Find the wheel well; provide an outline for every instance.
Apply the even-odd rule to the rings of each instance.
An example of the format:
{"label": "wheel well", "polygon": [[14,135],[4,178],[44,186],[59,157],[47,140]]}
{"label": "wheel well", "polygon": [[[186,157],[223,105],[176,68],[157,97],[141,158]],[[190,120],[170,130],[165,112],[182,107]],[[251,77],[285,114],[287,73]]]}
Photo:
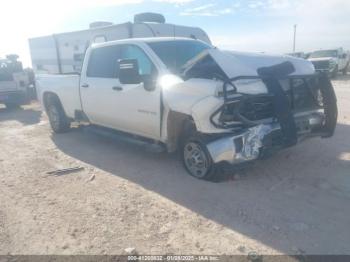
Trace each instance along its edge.
{"label": "wheel well", "polygon": [[167,148],[169,152],[173,152],[176,151],[179,145],[184,138],[189,132],[193,132],[196,131],[196,127],[193,118],[189,115],[173,111],[170,111],[168,116],[167,125],[167,131],[168,137],[167,144]]}

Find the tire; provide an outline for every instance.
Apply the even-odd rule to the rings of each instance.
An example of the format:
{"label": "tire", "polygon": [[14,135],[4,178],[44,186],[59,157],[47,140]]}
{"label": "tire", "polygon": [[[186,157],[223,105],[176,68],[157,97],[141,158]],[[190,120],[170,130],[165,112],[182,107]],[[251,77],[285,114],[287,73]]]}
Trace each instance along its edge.
{"label": "tire", "polygon": [[210,181],[214,182],[218,182],[220,180],[219,175],[219,170],[220,172],[219,166],[214,163],[213,162],[211,157],[202,138],[197,134],[196,134],[189,137],[183,141],[181,151],[182,157],[182,161],[185,168],[190,175],[196,178]]}
{"label": "tire", "polygon": [[48,103],[47,108],[47,112],[49,119],[50,125],[52,129],[55,133],[62,133],[67,132],[70,128],[70,122],[68,118],[66,116],[60,103],[57,99],[53,99]]}

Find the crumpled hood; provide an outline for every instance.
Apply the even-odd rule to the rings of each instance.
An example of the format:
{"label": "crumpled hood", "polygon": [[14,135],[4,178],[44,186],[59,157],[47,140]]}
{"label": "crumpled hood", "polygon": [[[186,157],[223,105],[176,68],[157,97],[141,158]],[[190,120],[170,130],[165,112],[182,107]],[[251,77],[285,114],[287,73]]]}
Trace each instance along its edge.
{"label": "crumpled hood", "polygon": [[289,61],[293,64],[295,68],[295,72],[290,75],[307,75],[314,74],[315,70],[313,65],[311,62],[304,59],[283,55],[271,55],[255,53],[250,53],[230,51],[223,51],[216,49],[212,49],[207,51],[229,78],[233,78],[239,76],[257,76],[257,69],[263,67],[267,67],[279,64],[285,62]]}
{"label": "crumpled hood", "polygon": [[[207,72],[210,76],[210,70],[215,70],[219,66],[228,78],[232,78],[240,76],[258,76],[257,69],[263,67],[267,67],[283,63],[289,61],[294,65],[295,71],[292,75],[310,75],[316,73],[312,63],[306,60],[287,56],[282,56],[259,54],[222,51],[215,49],[211,49],[203,52],[186,64],[183,68],[183,78],[170,74],[162,76],[160,83],[163,88],[164,103],[170,110],[193,116],[199,124],[200,129],[215,133],[218,129],[214,127],[208,120],[208,116],[210,115],[221,106],[223,102],[222,95],[223,85],[222,81],[214,77],[207,78]],[[268,93],[266,85],[260,80],[255,80],[235,82],[236,92],[255,95]],[[207,62],[208,55],[212,58],[215,63]],[[194,67],[199,64],[199,68]],[[192,68],[194,73],[191,75]]]}

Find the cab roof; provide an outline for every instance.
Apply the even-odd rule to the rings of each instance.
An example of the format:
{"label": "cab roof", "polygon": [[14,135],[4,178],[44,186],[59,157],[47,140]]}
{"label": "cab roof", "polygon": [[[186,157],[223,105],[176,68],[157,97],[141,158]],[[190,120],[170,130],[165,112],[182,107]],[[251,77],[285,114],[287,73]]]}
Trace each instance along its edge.
{"label": "cab roof", "polygon": [[184,37],[154,37],[150,38],[130,38],[118,40],[109,41],[101,43],[95,43],[91,45],[92,48],[96,48],[114,45],[116,44],[127,43],[149,43],[160,42],[179,41],[177,40],[186,41],[198,41],[202,42],[201,40],[188,38]]}

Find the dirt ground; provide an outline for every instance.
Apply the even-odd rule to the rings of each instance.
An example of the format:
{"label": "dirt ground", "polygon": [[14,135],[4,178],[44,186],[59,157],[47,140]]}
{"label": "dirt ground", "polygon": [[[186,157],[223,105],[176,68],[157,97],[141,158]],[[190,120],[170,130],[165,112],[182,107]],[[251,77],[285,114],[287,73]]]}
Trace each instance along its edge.
{"label": "dirt ground", "polygon": [[[51,133],[46,116],[42,114],[37,104],[26,106],[21,110],[10,111],[0,107],[0,254],[122,254],[126,248],[135,248],[139,254],[245,254],[253,250],[261,254],[350,254],[350,76],[339,76],[334,82],[340,112],[339,121],[335,136],[329,139],[312,139],[247,168],[226,181],[219,183],[204,182],[188,176],[176,156],[151,152],[143,147],[91,133],[83,128],[74,128],[71,132],[58,135]],[[48,171],[77,166],[85,167],[82,171],[59,176],[49,175]]]}

